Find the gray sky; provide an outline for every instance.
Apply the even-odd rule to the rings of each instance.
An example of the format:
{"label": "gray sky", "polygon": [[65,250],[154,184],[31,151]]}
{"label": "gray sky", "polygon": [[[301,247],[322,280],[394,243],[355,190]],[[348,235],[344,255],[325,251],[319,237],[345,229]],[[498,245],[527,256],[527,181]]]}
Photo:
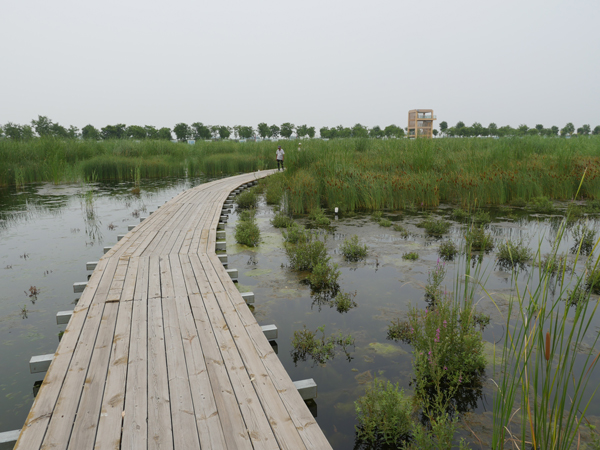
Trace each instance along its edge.
{"label": "gray sky", "polygon": [[439,121],[506,125],[563,125],[571,120],[578,127],[585,123],[600,125],[600,1],[596,0],[477,0],[379,1],[333,0],[273,1],[106,0],[93,2],[77,0],[4,0],[0,14],[0,40],[2,47],[0,78],[0,122],[26,123],[42,114],[62,124],[81,127],[89,123],[98,127],[118,123],[172,127],[179,122],[227,125],[289,122],[316,126],[355,125],[407,125],[407,110],[415,108],[433,108]]}

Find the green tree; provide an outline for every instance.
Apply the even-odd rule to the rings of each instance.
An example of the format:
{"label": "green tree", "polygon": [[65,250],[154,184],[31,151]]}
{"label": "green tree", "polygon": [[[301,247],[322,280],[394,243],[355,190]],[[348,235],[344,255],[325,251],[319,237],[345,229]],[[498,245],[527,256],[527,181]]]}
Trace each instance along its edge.
{"label": "green tree", "polygon": [[70,139],[75,139],[79,137],[80,135],[78,127],[72,125],[70,125],[67,131],[69,140]]}
{"label": "green tree", "polygon": [[517,134],[518,136],[522,136],[526,135],[529,129],[529,127],[525,124],[520,124],[517,129]]}
{"label": "green tree", "polygon": [[535,136],[540,134],[538,129],[536,128],[530,128],[527,132],[528,135]]}
{"label": "green tree", "polygon": [[369,136],[372,138],[382,138],[384,135],[384,133],[382,129],[378,126],[373,126],[369,131]]}
{"label": "green tree", "polygon": [[538,124],[535,126],[535,130],[536,128],[541,135],[542,131],[544,128],[542,124]]}
{"label": "green tree", "polygon": [[158,130],[158,139],[163,140],[169,140],[169,142],[172,138],[172,133],[170,128],[166,127],[163,127]]}
{"label": "green tree", "polygon": [[196,122],[191,125],[191,130],[193,138],[197,140],[207,140],[211,138],[211,130],[201,122]]}
{"label": "green tree", "polygon": [[600,135],[600,125],[598,125],[593,129],[592,134],[595,135]]}
{"label": "green tree", "polygon": [[439,125],[440,131],[445,135],[446,133],[447,128],[448,130],[448,125],[446,121],[441,121]]}
{"label": "green tree", "polygon": [[67,129],[63,126],[57,123],[52,123],[51,128],[51,132],[53,137],[63,139],[68,138],[68,133]]}
{"label": "green tree", "polygon": [[580,128],[581,132],[580,132],[578,128],[578,134],[584,135],[588,136],[591,132],[591,127],[589,124],[585,124]]}
{"label": "green tree", "polygon": [[291,123],[287,122],[281,125],[280,129],[280,133],[284,138],[289,139],[293,133],[295,128],[295,125]]}
{"label": "green tree", "polygon": [[352,131],[353,130],[348,127],[343,127],[342,125],[338,125],[336,128],[336,137],[343,138],[348,138],[352,137]]}
{"label": "green tree", "polygon": [[88,124],[82,128],[82,138],[88,140],[99,140],[101,136],[100,131],[90,124]]}
{"label": "green tree", "polygon": [[108,125],[105,127],[101,128],[101,136],[103,140],[114,139],[124,139],[127,137],[126,128],[126,124],[118,124],[116,125]]}
{"label": "green tree", "polygon": [[224,126],[220,126],[219,129],[219,137],[222,139],[227,139],[230,137],[232,129],[230,127]]}
{"label": "green tree", "polygon": [[52,127],[53,123],[47,116],[42,116],[38,115],[38,120],[32,120],[31,123],[37,134],[41,137],[49,137],[53,135]]}
{"label": "green tree", "polygon": [[559,128],[556,126],[552,126],[550,129],[553,136],[557,136],[559,133]]}
{"label": "green tree", "polygon": [[270,127],[265,123],[263,122],[258,124],[257,128],[257,132],[259,136],[263,139],[264,139],[270,136]]}
{"label": "green tree", "polygon": [[495,123],[490,123],[488,127],[489,135],[492,136],[497,136],[498,127],[497,126]]}
{"label": "green tree", "polygon": [[330,131],[329,127],[324,127],[326,126],[322,127],[321,127],[319,131],[320,137],[323,139],[330,139]]}
{"label": "green tree", "polygon": [[274,124],[269,127],[269,137],[275,139],[279,138],[280,134],[280,127]]}
{"label": "green tree", "polygon": [[560,131],[560,135],[563,136],[570,135],[574,133],[575,132],[575,128],[573,124],[574,123],[567,123]]}
{"label": "green tree", "polygon": [[308,135],[308,126],[305,124],[297,127],[296,130],[297,136],[300,138],[302,138]]}
{"label": "green tree", "polygon": [[255,134],[253,127],[249,126],[240,126],[239,130],[239,134],[241,138],[247,139],[252,138]]}
{"label": "green tree", "polygon": [[472,135],[477,137],[478,136],[482,136],[483,134],[483,127],[480,123],[476,122],[470,127],[472,131]]}
{"label": "green tree", "polygon": [[368,129],[364,126],[359,123],[356,123],[352,129],[352,137],[357,138],[367,138],[368,136]]}
{"label": "green tree", "polygon": [[155,126],[144,125],[144,130],[146,134],[146,138],[152,140],[157,140],[158,138],[158,131]]}
{"label": "green tree", "polygon": [[17,140],[22,140],[23,138],[23,130],[21,125],[15,124],[8,122],[3,126],[4,133],[8,139]]}
{"label": "green tree", "polygon": [[316,133],[315,127],[313,126],[309,127],[308,126],[307,132],[310,139],[313,139]]}
{"label": "green tree", "polygon": [[4,126],[0,125],[0,138],[4,138],[5,137],[4,134],[3,127]]}
{"label": "green tree", "polygon": [[399,138],[404,136],[405,134],[404,130],[398,126],[393,124],[386,126],[384,130],[383,131],[385,136],[389,138],[396,137],[394,138]]}
{"label": "green tree", "polygon": [[126,131],[127,135],[130,139],[141,140],[146,139],[147,135],[146,129],[143,127],[135,125],[132,125],[127,127]]}
{"label": "green tree", "polygon": [[438,133],[438,130],[437,129],[433,129],[433,130],[432,132],[435,137],[437,137]]}
{"label": "green tree", "polygon": [[187,124],[183,123],[179,123],[174,126],[173,131],[175,133],[177,140],[182,141],[187,141],[187,140],[191,135],[191,130],[190,128]]}

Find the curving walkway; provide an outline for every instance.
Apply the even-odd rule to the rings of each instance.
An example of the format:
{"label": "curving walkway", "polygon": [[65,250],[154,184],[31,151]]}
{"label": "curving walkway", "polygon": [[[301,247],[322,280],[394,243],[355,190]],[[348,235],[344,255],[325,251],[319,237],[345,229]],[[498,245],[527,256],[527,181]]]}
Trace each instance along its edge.
{"label": "curving walkway", "polygon": [[230,192],[241,185],[274,172],[263,171],[210,182],[181,193],[163,206],[119,241],[98,263],[75,309],[15,447],[21,450],[48,449],[56,450],[117,449],[332,449],[215,252],[217,228],[223,204]]}

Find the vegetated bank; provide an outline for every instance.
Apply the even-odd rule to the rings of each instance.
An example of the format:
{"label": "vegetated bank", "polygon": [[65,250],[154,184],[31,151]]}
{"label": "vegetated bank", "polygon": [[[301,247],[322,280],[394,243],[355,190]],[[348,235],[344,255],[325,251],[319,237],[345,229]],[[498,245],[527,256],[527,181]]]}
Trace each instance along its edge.
{"label": "vegetated bank", "polygon": [[503,205],[517,200],[526,201],[541,196],[559,200],[574,199],[585,172],[585,177],[579,193],[580,198],[600,199],[600,138],[594,137],[589,138],[567,139],[551,139],[539,137],[492,139],[418,139],[309,141],[301,151],[286,152],[286,173],[277,178],[270,177],[265,183],[278,184],[285,193],[288,206],[293,213],[306,213],[318,207],[339,207],[341,211],[398,209],[436,206],[442,203],[457,203],[467,207],[483,205]]}

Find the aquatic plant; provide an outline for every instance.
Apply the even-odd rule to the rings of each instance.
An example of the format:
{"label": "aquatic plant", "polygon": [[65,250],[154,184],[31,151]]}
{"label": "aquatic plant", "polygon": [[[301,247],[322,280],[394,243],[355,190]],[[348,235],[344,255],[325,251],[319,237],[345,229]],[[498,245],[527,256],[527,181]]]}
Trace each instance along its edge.
{"label": "aquatic plant", "polygon": [[235,203],[239,209],[252,209],[256,208],[258,202],[258,198],[255,193],[251,188],[250,190],[246,190],[237,195],[235,199]]}
{"label": "aquatic plant", "polygon": [[304,227],[294,222],[286,227],[286,230],[282,231],[282,235],[286,243],[292,244],[296,244],[300,242],[304,242],[311,239],[311,235],[310,231],[307,231]]}
{"label": "aquatic plant", "polygon": [[288,242],[284,242],[284,247],[289,263],[290,269],[297,271],[312,271],[315,266],[321,262],[328,261],[327,251],[324,243],[317,239],[315,235],[309,232],[305,232],[302,240],[300,240],[295,244]]}
{"label": "aquatic plant", "polygon": [[417,222],[417,226],[425,229],[428,235],[435,236],[439,237],[448,232],[451,225],[450,222],[446,221],[442,219],[435,219],[431,217],[427,217],[427,218],[418,223]]}
{"label": "aquatic plant", "polygon": [[450,240],[442,242],[439,247],[438,252],[438,256],[445,261],[452,261],[458,253],[458,248],[454,242]]}
{"label": "aquatic plant", "polygon": [[385,227],[391,227],[392,225],[392,224],[391,220],[387,219],[380,219],[378,223],[380,226]]}
{"label": "aquatic plant", "polygon": [[444,291],[440,290],[440,286],[444,279],[446,275],[447,271],[444,262],[441,263],[438,261],[434,269],[428,271],[428,276],[427,283],[425,286],[425,298],[434,302],[439,299],[444,295]]}
{"label": "aquatic plant", "polygon": [[487,253],[494,248],[494,243],[493,238],[490,234],[486,232],[484,227],[480,226],[473,226],[469,228],[465,234],[465,238],[467,246],[470,250],[481,251]]}
{"label": "aquatic plant", "polygon": [[343,351],[348,359],[352,359],[348,351],[348,347],[354,346],[354,338],[350,335],[343,335],[341,331],[326,337],[325,334],[325,324],[313,332],[304,326],[302,330],[295,330],[292,337],[292,349],[291,354],[295,365],[299,361],[306,361],[307,357],[311,357],[316,364],[324,364],[330,359],[334,358],[338,347]]}
{"label": "aquatic plant", "polygon": [[533,252],[525,245],[523,241],[517,241],[508,239],[510,240],[503,241],[498,244],[498,252],[496,258],[500,266],[506,268],[523,268],[526,264],[533,256]]}
{"label": "aquatic plant", "polygon": [[356,292],[353,294],[339,291],[331,302],[331,306],[336,308],[337,311],[341,313],[347,312],[352,309],[358,306],[354,299],[357,294]]}
{"label": "aquatic plant", "polygon": [[393,227],[394,230],[401,233],[401,236],[406,239],[407,238],[411,235],[410,234],[402,225],[398,224],[394,224]]}
{"label": "aquatic plant", "polygon": [[338,280],[341,274],[337,264],[331,264],[329,256],[313,266],[312,271],[308,278],[312,289],[316,291],[320,291],[327,290],[331,292],[337,292],[339,288]]}
{"label": "aquatic plant", "polygon": [[366,244],[361,244],[357,235],[355,235],[350,238],[344,240],[340,247],[340,250],[347,261],[359,261],[367,257],[368,251]]}
{"label": "aquatic plant", "polygon": [[323,210],[319,208],[314,208],[310,213],[308,217],[309,223],[312,226],[317,228],[326,227],[330,225],[330,218],[326,217]]}
{"label": "aquatic plant", "polygon": [[404,391],[400,389],[398,383],[394,384],[376,378],[366,386],[365,394],[355,401],[355,407],[358,424],[356,427],[357,439],[368,442],[374,448],[380,448],[381,442],[390,445],[399,446],[405,441],[409,439],[412,426],[411,413],[412,409],[409,398],[405,396]]}
{"label": "aquatic plant", "polygon": [[276,228],[286,228],[290,227],[294,223],[293,219],[286,214],[282,212],[280,212],[275,215],[271,221],[271,224]]}
{"label": "aquatic plant", "polygon": [[402,254],[402,259],[407,260],[414,261],[418,259],[419,257],[418,253],[416,252],[406,252]]}
{"label": "aquatic plant", "polygon": [[543,213],[550,214],[555,212],[556,210],[553,203],[549,198],[542,196],[532,198],[529,207],[534,211],[538,213]]}
{"label": "aquatic plant", "polygon": [[575,244],[571,249],[571,253],[580,253],[583,255],[590,255],[592,252],[595,244],[596,236],[596,231],[594,228],[590,228],[585,224],[580,223],[575,226],[572,230],[572,234]]}
{"label": "aquatic plant", "polygon": [[256,247],[260,242],[260,230],[257,224],[254,211],[246,210],[239,215],[235,230],[235,236],[236,242],[251,247]]}

